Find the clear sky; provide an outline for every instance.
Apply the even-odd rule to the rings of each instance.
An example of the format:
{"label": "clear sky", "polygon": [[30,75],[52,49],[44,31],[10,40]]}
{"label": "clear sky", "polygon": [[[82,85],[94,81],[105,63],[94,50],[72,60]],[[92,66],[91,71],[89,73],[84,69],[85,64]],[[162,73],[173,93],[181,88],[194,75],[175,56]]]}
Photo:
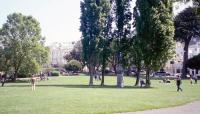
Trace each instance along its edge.
{"label": "clear sky", "polygon": [[[25,15],[31,15],[39,21],[42,29],[42,35],[46,37],[46,44],[48,45],[52,43],[53,42],[67,42],[76,41],[80,39],[81,34],[79,30],[80,24],[80,1],[82,0],[0,0],[0,28],[2,24],[6,22],[7,15],[15,12],[19,12]],[[182,4],[178,4],[177,6],[176,4],[176,13],[185,8],[186,7]]]}
{"label": "clear sky", "polygon": [[25,15],[31,15],[39,21],[42,29],[42,35],[46,37],[46,41],[47,45],[53,42],[67,42],[76,41],[80,39],[81,33],[79,32],[80,22],[79,17],[80,19],[80,0],[0,0],[0,26],[1,28],[2,24],[6,22],[7,15],[12,13],[17,12],[21,13]]}

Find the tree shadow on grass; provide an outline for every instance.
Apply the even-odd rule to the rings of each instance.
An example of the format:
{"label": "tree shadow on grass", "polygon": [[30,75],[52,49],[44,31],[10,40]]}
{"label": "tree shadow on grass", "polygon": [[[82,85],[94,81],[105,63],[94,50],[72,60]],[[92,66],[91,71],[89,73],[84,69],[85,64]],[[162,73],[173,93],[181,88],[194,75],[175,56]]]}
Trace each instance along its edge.
{"label": "tree shadow on grass", "polygon": [[[78,84],[79,85],[65,84],[63,85],[59,84],[52,84],[46,85],[38,84],[40,85],[36,85],[36,87],[57,87],[72,88],[89,88],[93,89],[91,88],[98,89],[152,89],[156,87],[148,87],[150,88],[135,86],[126,86],[122,88],[115,87],[117,86],[115,85],[103,85],[105,86],[95,85],[91,86]],[[32,85],[30,85],[9,85],[6,87],[28,87]]]}
{"label": "tree shadow on grass", "polygon": [[14,82],[10,80],[7,80],[6,83],[27,83],[31,81],[28,80],[17,80]]}

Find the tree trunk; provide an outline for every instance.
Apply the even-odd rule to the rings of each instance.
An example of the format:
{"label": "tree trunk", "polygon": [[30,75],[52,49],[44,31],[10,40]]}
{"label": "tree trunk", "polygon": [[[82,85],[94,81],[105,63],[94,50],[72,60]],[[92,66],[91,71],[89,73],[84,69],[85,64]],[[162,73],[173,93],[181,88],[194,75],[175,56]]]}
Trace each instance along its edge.
{"label": "tree trunk", "polygon": [[105,57],[103,57],[102,66],[102,73],[101,86],[104,86],[104,80],[105,70],[106,64]]}
{"label": "tree trunk", "polygon": [[146,87],[150,87],[150,83],[151,85],[150,80],[150,70],[148,68],[146,71]]}
{"label": "tree trunk", "polygon": [[139,85],[139,81],[141,68],[139,66],[137,69],[136,75],[136,79],[135,86],[138,86]]}
{"label": "tree trunk", "polygon": [[116,69],[117,65],[116,64],[114,65],[113,66],[115,74],[116,76],[117,74],[117,67]]}
{"label": "tree trunk", "polygon": [[101,86],[104,86],[104,78],[105,72],[105,68],[102,68],[102,77],[101,82]]}
{"label": "tree trunk", "polygon": [[119,88],[123,88],[124,87],[124,83],[123,76],[124,75],[123,68],[121,64],[118,64],[116,68],[117,72],[117,87]]}
{"label": "tree trunk", "polygon": [[113,57],[112,60],[113,58],[112,62],[112,66],[115,73],[115,75],[117,75],[116,64],[116,59],[114,55]]}
{"label": "tree trunk", "polygon": [[90,75],[89,86],[92,86],[93,84],[93,69],[91,64],[89,64],[89,73]]}
{"label": "tree trunk", "polygon": [[182,78],[186,78],[187,72],[187,67],[186,63],[188,59],[188,52],[189,42],[187,41],[185,41],[184,50],[183,61],[182,74]]}

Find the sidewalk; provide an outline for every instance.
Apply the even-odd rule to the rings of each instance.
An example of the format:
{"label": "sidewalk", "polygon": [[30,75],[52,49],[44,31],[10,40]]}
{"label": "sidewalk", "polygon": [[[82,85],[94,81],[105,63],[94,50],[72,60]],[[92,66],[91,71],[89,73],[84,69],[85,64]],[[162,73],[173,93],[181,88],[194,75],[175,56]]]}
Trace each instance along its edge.
{"label": "sidewalk", "polygon": [[200,101],[194,101],[196,102],[189,103],[185,105],[181,106],[174,107],[168,108],[157,109],[142,111],[135,112],[119,113],[117,114],[200,114]]}

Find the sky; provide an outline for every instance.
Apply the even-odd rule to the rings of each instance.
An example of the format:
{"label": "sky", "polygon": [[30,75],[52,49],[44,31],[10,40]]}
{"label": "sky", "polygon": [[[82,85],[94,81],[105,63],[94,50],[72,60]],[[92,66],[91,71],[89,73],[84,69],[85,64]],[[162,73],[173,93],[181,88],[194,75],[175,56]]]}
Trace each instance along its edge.
{"label": "sky", "polygon": [[[6,22],[7,15],[14,13],[14,12],[21,13],[24,15],[31,15],[39,21],[42,29],[42,36],[46,37],[46,45],[50,45],[54,42],[69,42],[76,41],[80,40],[81,34],[79,30],[80,24],[80,1],[82,0],[0,0],[0,26],[1,28],[2,24]],[[179,12],[186,7],[182,4],[178,4],[178,6],[175,6],[179,9],[175,12]]]}
{"label": "sky", "polygon": [[48,45],[53,43],[54,42],[68,42],[81,40],[80,39],[81,34],[79,30],[80,24],[80,0],[0,0],[0,27],[2,27],[2,24],[6,22],[7,16],[8,15],[14,13],[14,12],[21,13],[24,15],[31,15],[39,21],[42,29],[42,36],[46,37],[46,44]]}

